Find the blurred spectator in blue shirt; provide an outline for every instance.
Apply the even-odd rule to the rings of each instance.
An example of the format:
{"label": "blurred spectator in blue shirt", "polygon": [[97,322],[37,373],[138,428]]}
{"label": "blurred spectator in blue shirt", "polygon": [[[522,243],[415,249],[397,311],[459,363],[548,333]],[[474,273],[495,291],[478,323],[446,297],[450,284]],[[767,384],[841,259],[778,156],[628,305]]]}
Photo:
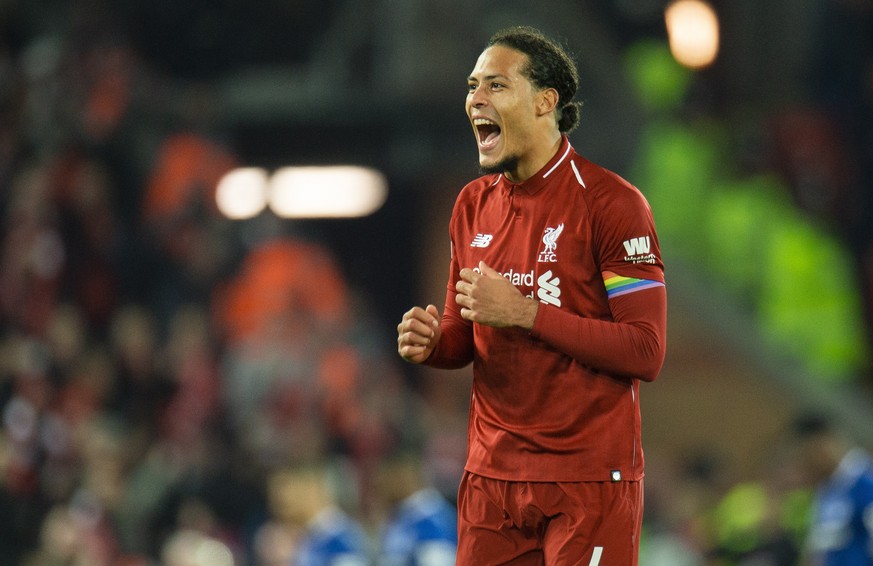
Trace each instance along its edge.
{"label": "blurred spectator in blue shirt", "polygon": [[379,566],[454,566],[457,544],[457,509],[438,491],[429,485],[425,479],[420,458],[410,454],[400,454],[386,459],[380,467],[377,480],[380,496],[389,509],[387,519],[381,534]]}
{"label": "blurred spectator in blue shirt", "polygon": [[369,565],[370,545],[366,532],[360,524],[337,504],[330,474],[326,465],[297,467],[273,473],[268,481],[268,497],[272,518],[262,529],[283,528],[292,542],[287,550],[290,566],[365,566]]}
{"label": "blurred spectator in blue shirt", "polygon": [[798,419],[794,427],[799,441],[802,461],[811,478],[818,485],[808,539],[808,550],[811,564],[818,566],[873,566],[873,458],[861,448],[853,447],[826,417],[818,415],[807,415]]}

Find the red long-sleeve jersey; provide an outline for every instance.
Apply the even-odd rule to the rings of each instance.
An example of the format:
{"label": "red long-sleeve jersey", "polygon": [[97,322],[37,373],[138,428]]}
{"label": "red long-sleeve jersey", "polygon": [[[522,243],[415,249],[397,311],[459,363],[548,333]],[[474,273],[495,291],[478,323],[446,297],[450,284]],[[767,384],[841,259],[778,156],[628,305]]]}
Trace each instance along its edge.
{"label": "red long-sleeve jersey", "polygon": [[[450,222],[452,254],[440,343],[425,363],[438,367],[460,367],[473,362],[473,377],[466,470],[491,478],[516,481],[601,481],[638,480],[644,475],[638,383],[655,379],[662,365],[666,344],[666,293],[659,246],[651,211],[642,194],[624,179],[576,154],[565,136],[558,153],[537,174],[523,183],[513,184],[502,175],[488,175],[471,182],[459,193]],[[516,285],[523,294],[540,301],[532,332],[517,328],[494,328],[463,320],[454,290],[462,268],[476,268],[482,260]]]}

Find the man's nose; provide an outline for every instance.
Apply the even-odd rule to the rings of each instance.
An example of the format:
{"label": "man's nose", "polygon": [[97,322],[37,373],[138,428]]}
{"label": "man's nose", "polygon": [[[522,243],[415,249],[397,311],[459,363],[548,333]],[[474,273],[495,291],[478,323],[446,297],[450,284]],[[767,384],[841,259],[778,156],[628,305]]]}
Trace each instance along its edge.
{"label": "man's nose", "polygon": [[470,101],[471,105],[475,107],[479,107],[484,106],[487,102],[487,100],[483,93],[482,88],[476,88],[470,92]]}

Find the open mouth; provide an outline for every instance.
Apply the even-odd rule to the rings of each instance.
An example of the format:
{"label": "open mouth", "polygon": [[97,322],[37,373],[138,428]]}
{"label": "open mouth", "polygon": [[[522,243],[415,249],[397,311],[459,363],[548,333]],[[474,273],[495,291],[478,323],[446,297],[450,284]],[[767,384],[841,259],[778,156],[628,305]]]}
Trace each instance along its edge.
{"label": "open mouth", "polygon": [[473,122],[477,132],[479,145],[480,149],[485,150],[491,149],[496,145],[501,134],[501,128],[493,121],[483,118],[476,118]]}

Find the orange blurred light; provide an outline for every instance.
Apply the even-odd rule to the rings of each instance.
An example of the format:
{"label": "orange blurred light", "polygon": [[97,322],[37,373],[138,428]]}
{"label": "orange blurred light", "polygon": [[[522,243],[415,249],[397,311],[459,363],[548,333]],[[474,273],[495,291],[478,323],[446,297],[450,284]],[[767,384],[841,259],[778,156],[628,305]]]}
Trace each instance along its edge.
{"label": "orange blurred light", "polygon": [[238,220],[251,218],[257,215],[266,207],[267,201],[266,193],[268,176],[264,169],[252,167],[234,169],[221,178],[216,189],[216,202],[220,212],[228,218]]}
{"label": "orange blurred light", "polygon": [[665,19],[671,53],[678,62],[684,66],[694,69],[701,69],[713,64],[719,49],[719,24],[717,15],[711,5],[701,0],[677,0],[669,5],[665,11]]}
{"label": "orange blurred light", "polygon": [[328,217],[357,217],[369,215],[381,207],[387,196],[387,182],[384,175],[378,171],[368,168],[352,166],[329,166],[325,167],[286,167],[278,170],[270,180],[269,205],[276,215],[287,218]]}

